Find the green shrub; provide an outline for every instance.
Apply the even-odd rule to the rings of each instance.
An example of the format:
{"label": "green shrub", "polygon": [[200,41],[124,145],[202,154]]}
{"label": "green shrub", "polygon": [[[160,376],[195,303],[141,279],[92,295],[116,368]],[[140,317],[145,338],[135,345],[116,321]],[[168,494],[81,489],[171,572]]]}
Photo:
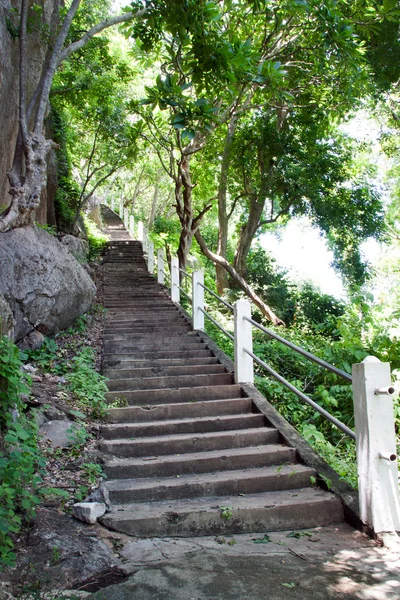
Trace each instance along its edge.
{"label": "green shrub", "polygon": [[40,483],[40,470],[44,464],[44,460],[37,446],[37,427],[34,420],[24,414],[26,407],[22,399],[24,394],[29,394],[29,379],[21,371],[21,357],[18,348],[4,336],[0,340],[0,522],[0,563],[4,565],[14,565],[15,555],[13,551],[14,538],[21,529],[23,523],[28,521],[35,515],[35,506],[41,502],[38,493],[38,487]]}
{"label": "green shrub", "polygon": [[93,260],[99,257],[102,253],[108,241],[108,237],[101,231],[93,221],[86,216],[84,216],[84,221],[86,229],[89,246],[89,250],[88,259]]}

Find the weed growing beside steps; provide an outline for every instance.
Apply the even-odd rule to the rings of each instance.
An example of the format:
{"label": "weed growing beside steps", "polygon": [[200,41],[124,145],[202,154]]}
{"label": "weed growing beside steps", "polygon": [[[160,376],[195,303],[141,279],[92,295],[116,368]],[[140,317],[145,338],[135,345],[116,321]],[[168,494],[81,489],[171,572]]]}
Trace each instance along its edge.
{"label": "weed growing beside steps", "polygon": [[[47,338],[39,350],[22,353],[6,338],[0,338],[0,566],[14,565],[16,558],[15,548],[24,540],[24,527],[35,517],[35,508],[40,505],[57,507],[68,512],[73,503],[84,499],[99,483],[104,476],[101,465],[97,464],[95,446],[98,427],[94,421],[104,415],[106,407],[105,399],[106,383],[95,366],[99,361],[97,351],[101,331],[102,307],[96,307],[93,314],[80,317],[73,326],[53,339]],[[55,414],[71,420],[70,432],[72,445],[66,448],[52,448],[49,442],[38,438],[38,425],[47,414],[51,421]]]}
{"label": "weed growing beside steps", "polygon": [[11,565],[15,562],[14,542],[24,524],[30,520],[35,514],[35,508],[40,502],[38,491],[40,483],[40,472],[44,465],[44,459],[37,445],[37,427],[33,418],[26,414],[26,404],[23,400],[29,393],[30,378],[21,371],[22,357],[17,347],[5,337],[1,337],[0,342],[0,501],[0,565]]}

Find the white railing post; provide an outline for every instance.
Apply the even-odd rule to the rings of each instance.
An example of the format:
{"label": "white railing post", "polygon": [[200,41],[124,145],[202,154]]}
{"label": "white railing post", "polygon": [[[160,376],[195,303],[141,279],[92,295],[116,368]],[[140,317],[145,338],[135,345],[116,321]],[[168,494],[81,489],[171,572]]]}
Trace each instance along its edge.
{"label": "white railing post", "polygon": [[154,244],[151,240],[148,243],[148,251],[147,262],[148,270],[152,275],[154,272]]}
{"label": "white railing post", "polygon": [[363,522],[376,533],[400,531],[400,505],[393,403],[392,397],[395,391],[391,383],[390,364],[380,362],[376,357],[368,357],[361,363],[353,365],[353,389],[355,428],[357,453],[360,518]]}
{"label": "white railing post", "polygon": [[127,208],[124,208],[124,225],[127,230],[129,226],[129,212]]}
{"label": "white railing post", "polygon": [[124,204],[123,199],[120,199],[119,206],[119,216],[122,220],[124,213]]}
{"label": "white railing post", "polygon": [[195,270],[192,275],[192,304],[193,326],[193,330],[199,330],[204,331],[204,313],[202,312],[204,309],[204,288],[202,287],[204,284],[204,270]]}
{"label": "white railing post", "polygon": [[147,254],[149,245],[149,243],[148,228],[144,226],[143,227],[143,252]]}
{"label": "white railing post", "polygon": [[132,239],[136,239],[134,237],[134,216],[132,215],[130,215],[129,224],[129,230],[130,236]]}
{"label": "white railing post", "polygon": [[179,266],[179,259],[176,257],[172,257],[171,260],[171,298],[173,302],[178,303],[180,302],[180,292],[179,285],[180,287]]}
{"label": "white railing post", "polygon": [[164,276],[165,269],[165,265],[164,252],[162,248],[159,248],[157,252],[157,280],[159,284],[164,285],[165,279],[165,274]]}
{"label": "white railing post", "polygon": [[144,235],[144,226],[142,221],[139,221],[138,224],[138,239],[143,245]]}
{"label": "white railing post", "polygon": [[114,213],[115,209],[115,199],[113,196],[111,199],[111,209]]}
{"label": "white railing post", "polygon": [[244,351],[246,349],[253,353],[252,334],[252,325],[243,317],[251,318],[251,306],[248,300],[243,299],[236,301],[234,307],[234,352],[235,374],[235,383],[254,383],[254,373],[253,358]]}

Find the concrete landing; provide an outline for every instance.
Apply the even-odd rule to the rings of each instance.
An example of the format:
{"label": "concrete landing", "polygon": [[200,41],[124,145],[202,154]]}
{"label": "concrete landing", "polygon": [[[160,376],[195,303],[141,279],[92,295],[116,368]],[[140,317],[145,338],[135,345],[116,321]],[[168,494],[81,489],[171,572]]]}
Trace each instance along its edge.
{"label": "concrete landing", "polygon": [[[381,548],[361,533],[343,523],[333,526],[296,531],[269,532],[267,541],[264,533],[217,537],[132,539],[125,538],[120,555],[130,576],[125,582],[109,587],[89,596],[93,600],[301,600],[400,600],[400,552]],[[116,542],[109,533],[106,543]]]}

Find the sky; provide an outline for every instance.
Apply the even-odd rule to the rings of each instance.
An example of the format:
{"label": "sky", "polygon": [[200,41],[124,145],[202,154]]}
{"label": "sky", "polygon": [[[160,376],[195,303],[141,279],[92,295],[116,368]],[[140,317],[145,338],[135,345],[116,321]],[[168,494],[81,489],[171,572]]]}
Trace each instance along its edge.
{"label": "sky", "polygon": [[260,236],[259,241],[264,248],[272,253],[278,264],[287,270],[291,279],[296,282],[311,281],[325,293],[344,298],[345,292],[341,279],[330,265],[333,260],[333,253],[328,248],[326,242],[319,234],[318,230],[312,227],[307,218],[292,219],[285,229],[280,232],[279,236],[269,233]]}
{"label": "sky", "polygon": [[[333,253],[328,247],[326,242],[317,229],[313,227],[307,218],[292,219],[285,229],[277,236],[270,233],[260,236],[260,243],[267,250],[271,252],[280,266],[284,267],[295,282],[310,281],[320,288],[323,293],[327,293],[339,298],[346,299],[346,293],[340,277],[336,271],[330,266],[333,260]],[[377,144],[380,131],[380,124],[369,117],[366,111],[360,110],[356,116],[341,126],[342,130],[359,141],[371,142]],[[372,239],[362,245],[362,252],[367,260],[372,263],[376,262],[381,252],[379,244]],[[379,165],[378,148],[376,148],[376,159]]]}

